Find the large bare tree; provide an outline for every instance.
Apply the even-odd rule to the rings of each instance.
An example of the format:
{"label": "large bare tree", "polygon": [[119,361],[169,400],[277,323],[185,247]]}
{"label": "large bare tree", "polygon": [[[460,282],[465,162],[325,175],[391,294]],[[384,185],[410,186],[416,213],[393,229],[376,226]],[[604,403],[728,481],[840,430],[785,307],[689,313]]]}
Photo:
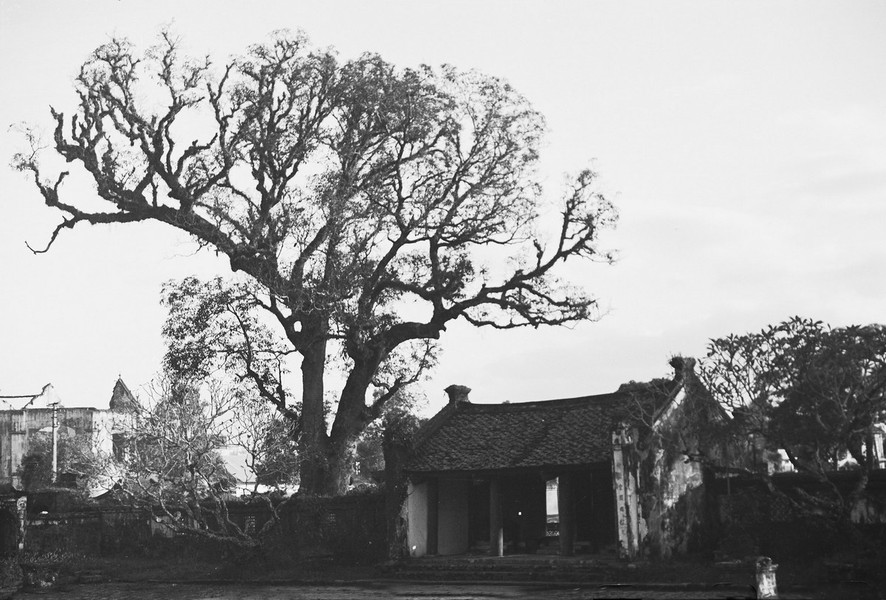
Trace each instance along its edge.
{"label": "large bare tree", "polygon": [[[595,317],[595,299],[552,276],[556,267],[570,257],[611,261],[611,256],[598,247],[598,233],[615,222],[615,210],[595,188],[595,173],[585,170],[569,181],[558,213],[545,215],[536,170],[544,120],[510,85],[498,79],[451,68],[397,69],[374,54],[343,62],[330,51],[312,50],[301,35],[281,34],[220,67],[181,55],[178,40],[164,32],[158,46],[141,55],[124,39],[100,46],[82,66],[75,85],[80,104],[70,113],[52,110],[55,127],[51,150],[86,173],[106,208],[96,210],[91,199],[65,197],[62,185],[68,172],[48,176],[36,150],[17,156],[18,167],[30,173],[46,204],[64,214],[43,252],[65,231],[83,223],[126,223],[151,220],[167,223],[227,257],[233,270],[248,273],[261,292],[260,305],[274,317],[301,363],[301,412],[286,412],[294,403],[271,371],[249,373],[263,396],[286,414],[299,419],[302,490],[317,493],[341,493],[347,482],[346,458],[358,435],[414,373],[377,380],[395,352],[411,346],[417,355],[455,319],[498,328],[565,324]],[[324,381],[329,357],[339,343],[348,368],[330,430],[324,417]]]}

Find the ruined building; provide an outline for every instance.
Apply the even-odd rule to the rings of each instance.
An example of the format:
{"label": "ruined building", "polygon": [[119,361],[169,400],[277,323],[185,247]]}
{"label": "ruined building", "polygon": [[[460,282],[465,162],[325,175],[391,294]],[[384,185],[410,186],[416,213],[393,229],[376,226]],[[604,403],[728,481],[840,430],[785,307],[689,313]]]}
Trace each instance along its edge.
{"label": "ruined building", "polygon": [[[0,411],[0,485],[11,485],[18,490],[22,488],[22,461],[30,454],[39,453],[42,460],[51,461],[52,436],[69,443],[75,442],[103,453],[113,453],[122,447],[126,432],[127,415],[137,402],[125,383],[119,377],[114,386],[108,409],[98,409],[90,407],[66,407],[60,401],[51,384],[47,384],[39,393],[32,396],[23,396],[4,398],[4,402],[8,409]],[[65,473],[59,473],[59,479],[64,478]]]}

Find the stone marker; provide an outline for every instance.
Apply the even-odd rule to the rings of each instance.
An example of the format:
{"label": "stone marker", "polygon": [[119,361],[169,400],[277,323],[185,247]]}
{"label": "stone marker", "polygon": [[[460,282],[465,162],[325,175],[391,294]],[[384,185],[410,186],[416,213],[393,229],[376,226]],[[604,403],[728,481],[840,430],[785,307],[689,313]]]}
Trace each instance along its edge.
{"label": "stone marker", "polygon": [[759,599],[777,599],[778,595],[776,581],[776,572],[778,565],[773,563],[770,557],[760,556],[756,562],[756,597]]}

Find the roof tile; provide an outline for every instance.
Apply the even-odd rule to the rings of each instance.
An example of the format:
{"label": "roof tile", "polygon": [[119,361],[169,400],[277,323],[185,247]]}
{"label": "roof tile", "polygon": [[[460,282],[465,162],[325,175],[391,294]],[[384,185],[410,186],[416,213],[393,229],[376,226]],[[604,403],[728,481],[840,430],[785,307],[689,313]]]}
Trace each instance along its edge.
{"label": "roof tile", "polygon": [[611,452],[611,432],[617,422],[637,417],[635,394],[617,393],[539,402],[507,404],[484,404],[462,403],[447,406],[429,423],[432,427],[421,436],[406,468],[414,472],[470,471],[581,465],[610,460]]}

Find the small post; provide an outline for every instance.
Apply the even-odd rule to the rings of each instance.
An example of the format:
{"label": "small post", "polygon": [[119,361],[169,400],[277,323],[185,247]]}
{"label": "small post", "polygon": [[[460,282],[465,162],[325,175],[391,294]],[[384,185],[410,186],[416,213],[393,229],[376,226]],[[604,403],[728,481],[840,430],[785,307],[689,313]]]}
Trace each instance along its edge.
{"label": "small post", "polygon": [[756,597],[759,599],[778,599],[776,576],[777,564],[773,564],[771,558],[762,556],[756,560]]}
{"label": "small post", "polygon": [[58,406],[58,402],[51,403],[51,430],[52,452],[52,460],[51,483],[53,486],[57,482],[58,466],[58,420],[57,416]]}

